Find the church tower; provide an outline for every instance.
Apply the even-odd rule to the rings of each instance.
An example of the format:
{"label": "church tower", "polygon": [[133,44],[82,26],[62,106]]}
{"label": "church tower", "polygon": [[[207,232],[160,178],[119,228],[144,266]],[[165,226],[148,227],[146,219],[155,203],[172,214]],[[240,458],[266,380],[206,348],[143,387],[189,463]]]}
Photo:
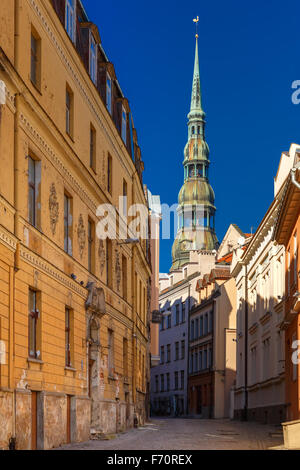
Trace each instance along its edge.
{"label": "church tower", "polygon": [[215,215],[216,211],[215,202],[215,195],[213,190],[209,183],[209,148],[205,138],[205,113],[202,108],[202,101],[200,80],[198,46],[198,34],[196,34],[196,41],[195,60],[192,93],[190,113],[188,115],[188,140],[184,152],[184,183],[179,194],[177,211],[179,220],[178,231],[176,238],[173,245],[172,254],[173,262],[171,271],[177,270],[190,261],[190,251],[200,251],[211,252],[218,249],[219,244],[215,231]]}

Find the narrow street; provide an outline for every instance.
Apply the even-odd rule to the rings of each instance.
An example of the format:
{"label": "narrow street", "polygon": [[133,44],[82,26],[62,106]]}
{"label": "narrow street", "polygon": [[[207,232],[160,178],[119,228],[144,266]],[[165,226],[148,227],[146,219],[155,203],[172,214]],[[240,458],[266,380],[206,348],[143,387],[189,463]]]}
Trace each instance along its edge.
{"label": "narrow street", "polygon": [[227,420],[208,420],[186,419],[163,419],[153,419],[143,427],[110,437],[108,440],[93,441],[61,447],[65,450],[266,450],[274,448],[282,448],[283,444],[283,438],[280,427],[262,425],[255,423],[248,423],[234,422]]}

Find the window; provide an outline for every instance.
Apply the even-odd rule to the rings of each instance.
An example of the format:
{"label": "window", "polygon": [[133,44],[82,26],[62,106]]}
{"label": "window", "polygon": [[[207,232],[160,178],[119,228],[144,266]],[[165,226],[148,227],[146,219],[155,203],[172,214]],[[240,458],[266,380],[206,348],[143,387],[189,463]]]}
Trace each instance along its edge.
{"label": "window", "polygon": [[96,42],[93,35],[91,33],[90,36],[90,75],[91,79],[96,86],[97,83],[97,49]]}
{"label": "window", "polygon": [[203,368],[204,370],[207,369],[208,365],[207,367],[207,349],[204,349],[203,354]]}
{"label": "window", "polygon": [[270,366],[269,368],[270,362],[270,338],[268,338],[263,341],[263,376],[264,380],[268,378],[270,375]]}
{"label": "window", "polygon": [[35,160],[29,156],[28,159],[28,219],[30,224],[37,228],[39,227],[40,223],[40,210],[39,206],[40,202],[40,192],[39,187],[41,176],[41,166],[39,161]]}
{"label": "window", "polygon": [[40,88],[41,82],[41,41],[36,32],[36,31],[32,30],[31,35],[31,67],[30,76],[31,82],[36,86],[34,87]]}
{"label": "window", "polygon": [[212,366],[212,358],[213,360],[212,352],[212,348],[210,347],[208,351],[208,368],[211,368]]}
{"label": "window", "polygon": [[179,342],[176,342],[175,345],[175,359],[176,361],[179,360]]}
{"label": "window", "polygon": [[112,82],[110,77],[108,73],[107,75],[107,79],[106,94],[106,105],[108,110],[111,115],[112,113]]}
{"label": "window", "polygon": [[125,338],[123,338],[123,373],[124,377],[128,378],[128,340]]}
{"label": "window", "polygon": [[164,312],[162,312],[162,320],[160,326],[160,331],[163,331],[165,328],[165,317],[163,316]]}
{"label": "window", "polygon": [[162,364],[164,364],[165,360],[164,350],[164,346],[161,346],[160,362]]}
{"label": "window", "polygon": [[108,332],[108,366],[109,376],[112,377],[114,376],[114,335],[113,331],[109,329]]}
{"label": "window", "polygon": [[75,41],[75,0],[66,0],[65,19],[65,28],[70,38],[74,43]]}
{"label": "window", "polygon": [[127,141],[127,115],[125,110],[122,106],[122,138],[125,145],[126,145]]}
{"label": "window", "polygon": [[194,319],[191,323],[191,339],[193,342],[194,338]]}
{"label": "window", "polygon": [[297,231],[294,235],[293,239],[294,241],[294,284],[296,284],[297,280],[297,276],[298,258],[298,254],[297,237]]}
{"label": "window", "polygon": [[123,298],[126,302],[128,297],[127,292],[127,259],[123,254],[122,256],[122,275],[123,293]]}
{"label": "window", "polygon": [[64,251],[71,256],[72,256],[72,226],[73,222],[72,213],[72,198],[65,194],[64,197]]}
{"label": "window", "polygon": [[198,370],[198,352],[196,349],[194,356],[194,371],[197,372]]}
{"label": "window", "polygon": [[88,269],[90,273],[94,272],[94,267],[95,259],[94,255],[95,241],[95,226],[94,222],[90,219],[88,221]]}
{"label": "window", "polygon": [[170,374],[168,373],[166,374],[167,384],[167,391],[170,391]]}
{"label": "window", "polygon": [[107,239],[106,242],[106,268],[107,270],[106,275],[107,283],[108,287],[112,288],[112,241],[109,239]]}
{"label": "window", "polygon": [[169,343],[167,346],[167,362],[168,364],[171,360],[171,346]]}
{"label": "window", "polygon": [[185,323],[186,305],[186,303],[185,301],[182,305],[182,323]]}
{"label": "window", "polygon": [[162,373],[160,377],[161,377],[161,392],[164,392],[164,376]]}
{"label": "window", "polygon": [[212,332],[213,324],[213,314],[212,310],[209,314],[209,321],[208,328],[208,332]]}
{"label": "window", "polygon": [[287,253],[288,272],[288,281],[287,279],[288,285],[288,294],[290,293],[291,277],[291,259],[290,248]]}
{"label": "window", "polygon": [[184,380],[185,374],[183,369],[181,372],[181,390],[184,390]]}
{"label": "window", "polygon": [[37,303],[38,301],[38,293],[30,288],[29,291],[29,357],[36,359],[40,359],[41,354],[39,349],[39,337],[38,332],[39,334],[40,318],[40,314]]}
{"label": "window", "polygon": [[71,90],[67,87],[66,92],[66,132],[71,138],[73,134],[73,94]]}
{"label": "window", "polygon": [[204,336],[203,335],[203,316],[201,316],[200,319],[200,337]]}
{"label": "window", "polygon": [[181,341],[181,359],[184,359],[185,357],[185,341],[183,341],[185,340]]}
{"label": "window", "polygon": [[199,365],[199,371],[203,370],[202,369],[203,364],[202,362],[202,358],[203,354],[202,350],[200,350],[199,355],[199,362],[198,367]]}
{"label": "window", "polygon": [[204,319],[204,335],[207,335],[208,333],[208,314],[205,314]]}
{"label": "window", "polygon": [[92,168],[95,172],[96,168],[96,132],[94,128],[91,123],[90,130],[90,168]]}
{"label": "window", "polygon": [[127,217],[127,207],[128,189],[127,183],[124,179],[123,181],[123,216],[126,217]]}
{"label": "window", "polygon": [[176,310],[175,317],[176,315],[175,321],[175,325],[179,325],[180,317],[179,319],[180,312],[179,308],[179,304],[176,304]]}
{"label": "window", "polygon": [[178,372],[176,371],[174,375],[175,389],[176,390],[178,390],[179,386],[178,376]]}
{"label": "window", "polygon": [[254,384],[256,383],[256,378],[257,362],[257,348],[255,347],[253,347],[250,352],[251,352],[251,359],[250,357],[251,363],[251,383]]}
{"label": "window", "polygon": [[159,377],[157,374],[155,377],[155,390],[157,394],[159,391]]}
{"label": "window", "polygon": [[199,336],[199,319],[197,318],[195,322],[195,338],[196,340]]}
{"label": "window", "polygon": [[112,194],[112,158],[109,154],[108,156],[107,175],[107,189],[110,194]]}
{"label": "window", "polygon": [[167,329],[170,329],[171,327],[171,315],[168,315],[167,318]]}
{"label": "window", "polygon": [[66,367],[72,367],[73,363],[73,318],[72,311],[68,308],[66,308],[65,311],[65,363]]}

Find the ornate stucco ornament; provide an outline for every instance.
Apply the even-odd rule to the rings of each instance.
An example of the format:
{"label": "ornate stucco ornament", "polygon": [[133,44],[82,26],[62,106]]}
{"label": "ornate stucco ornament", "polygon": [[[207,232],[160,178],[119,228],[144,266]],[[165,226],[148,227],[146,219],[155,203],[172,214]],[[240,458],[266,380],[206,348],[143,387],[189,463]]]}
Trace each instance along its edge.
{"label": "ornate stucco ornament", "polygon": [[53,237],[55,235],[56,229],[57,224],[59,216],[59,204],[57,199],[57,195],[56,188],[54,183],[53,182],[50,188],[49,204],[50,218],[50,225]]}
{"label": "ornate stucco ornament", "polygon": [[84,225],[83,217],[82,214],[80,214],[79,219],[78,226],[77,230],[78,242],[80,257],[82,258],[85,247],[86,241],[86,231]]}
{"label": "ornate stucco ornament", "polygon": [[100,272],[101,276],[103,275],[105,264],[105,254],[104,241],[101,239],[100,238],[99,245],[98,254],[100,262]]}
{"label": "ornate stucco ornament", "polygon": [[97,287],[94,282],[92,282],[88,284],[88,297],[86,301],[85,306],[87,311],[98,316],[102,316],[106,314],[106,309],[105,296],[103,288]]}
{"label": "ornate stucco ornament", "polygon": [[115,268],[116,276],[117,288],[118,292],[120,291],[121,277],[121,270],[119,258],[119,253],[117,249],[116,250],[116,261]]}

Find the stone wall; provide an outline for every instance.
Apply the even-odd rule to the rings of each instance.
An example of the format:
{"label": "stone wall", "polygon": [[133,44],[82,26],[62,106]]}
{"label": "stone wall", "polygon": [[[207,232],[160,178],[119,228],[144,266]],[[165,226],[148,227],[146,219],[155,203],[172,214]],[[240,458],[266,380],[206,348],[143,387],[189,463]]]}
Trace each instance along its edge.
{"label": "stone wall", "polygon": [[9,440],[13,433],[13,423],[12,419],[13,411],[13,393],[11,392],[0,391],[0,424],[1,422],[0,429],[0,449],[8,449]]}
{"label": "stone wall", "polygon": [[85,398],[73,397],[71,403],[71,438],[72,442],[83,442],[89,440],[90,436],[90,427],[91,411],[91,407],[90,400]]}
{"label": "stone wall", "polygon": [[31,394],[30,392],[16,392],[16,448],[19,450],[31,450]]}

